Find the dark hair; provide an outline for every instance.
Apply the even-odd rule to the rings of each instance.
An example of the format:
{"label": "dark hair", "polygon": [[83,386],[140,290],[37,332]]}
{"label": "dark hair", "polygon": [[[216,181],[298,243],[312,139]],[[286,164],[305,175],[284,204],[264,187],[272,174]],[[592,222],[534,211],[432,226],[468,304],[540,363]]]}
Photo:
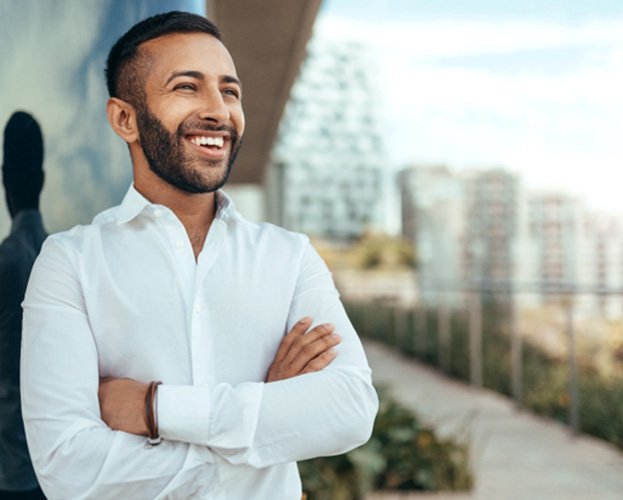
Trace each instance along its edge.
{"label": "dark hair", "polygon": [[7,197],[10,201],[9,205],[12,216],[20,210],[30,208],[39,208],[39,198],[43,185],[43,161],[44,151],[43,138],[40,126],[34,117],[27,112],[17,111],[10,118],[5,127],[4,132],[2,175]]}
{"label": "dark hair", "polygon": [[107,60],[105,73],[108,92],[111,97],[118,97],[134,104],[144,95],[143,78],[139,73],[144,69],[140,63],[139,46],[148,41],[165,35],[177,33],[206,33],[221,41],[221,35],[217,26],[203,16],[186,12],[175,11],[158,14],[145,19],[136,24],[122,36],[117,41],[110,50]]}

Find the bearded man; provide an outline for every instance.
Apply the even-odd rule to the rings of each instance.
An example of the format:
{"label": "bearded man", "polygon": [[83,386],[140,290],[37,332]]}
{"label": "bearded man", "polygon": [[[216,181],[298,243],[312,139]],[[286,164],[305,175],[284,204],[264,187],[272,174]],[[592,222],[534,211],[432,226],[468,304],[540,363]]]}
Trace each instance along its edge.
{"label": "bearded man", "polygon": [[300,499],[302,489],[295,461],[346,452],[369,439],[378,402],[363,349],[344,311],[328,270],[305,236],[265,224],[253,224],[242,218],[221,188],[226,183],[244,132],[241,85],[233,62],[214,25],[201,16],[172,11],[146,19],[129,30],[112,48],[107,61],[108,117],[112,129],[128,144],[133,167],[133,182],[121,204],[96,216],[92,224],[49,237],[35,265],[25,298],[22,364],[22,401],[28,444],[39,481],[48,498]]}

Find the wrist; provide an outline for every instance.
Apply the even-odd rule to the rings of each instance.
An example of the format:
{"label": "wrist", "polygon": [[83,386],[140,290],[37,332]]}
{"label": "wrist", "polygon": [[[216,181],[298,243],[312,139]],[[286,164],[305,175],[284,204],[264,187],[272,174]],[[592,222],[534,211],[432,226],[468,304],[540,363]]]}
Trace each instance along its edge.
{"label": "wrist", "polygon": [[159,445],[162,440],[159,433],[158,423],[157,400],[158,387],[163,382],[157,381],[151,381],[148,385],[145,397],[145,409],[144,416],[147,429],[147,441],[148,445],[153,446]]}

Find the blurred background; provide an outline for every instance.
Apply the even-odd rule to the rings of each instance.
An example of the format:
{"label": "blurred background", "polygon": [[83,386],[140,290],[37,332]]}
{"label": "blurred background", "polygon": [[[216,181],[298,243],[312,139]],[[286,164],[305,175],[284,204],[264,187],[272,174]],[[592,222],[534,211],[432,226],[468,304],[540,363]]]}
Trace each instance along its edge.
{"label": "blurred background", "polygon": [[[29,111],[40,121],[44,133],[46,181],[42,202],[43,219],[51,232],[86,223],[101,210],[120,202],[132,178],[127,148],[109,128],[105,114],[104,62],[111,44],[135,22],[154,13],[176,9],[205,14],[219,25],[245,87],[244,106],[248,121],[244,144],[227,190],[245,216],[309,234],[330,267],[359,333],[475,386],[491,388],[513,398],[516,407],[536,411],[623,448],[623,201],[620,195],[623,142],[618,138],[623,110],[623,4],[615,0],[470,0],[92,0],[0,1],[0,123],[4,123],[15,110]],[[11,224],[4,204],[0,209],[0,236],[7,233]]]}

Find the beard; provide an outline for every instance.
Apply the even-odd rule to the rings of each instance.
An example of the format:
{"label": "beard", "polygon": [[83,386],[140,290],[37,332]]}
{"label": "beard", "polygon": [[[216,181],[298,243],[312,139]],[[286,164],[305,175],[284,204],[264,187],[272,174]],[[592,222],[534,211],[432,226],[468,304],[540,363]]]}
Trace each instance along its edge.
{"label": "beard", "polygon": [[[167,183],[182,191],[189,193],[204,193],[213,192],[221,188],[227,181],[240,146],[240,137],[234,128],[223,125],[216,127],[200,121],[184,121],[178,127],[175,134],[168,131],[159,118],[152,114],[145,104],[137,110],[137,123],[141,146],[148,163],[150,170]],[[224,131],[230,133],[230,151],[228,157],[222,160],[211,160],[207,159],[195,160],[189,157],[184,145],[185,130]],[[221,170],[222,163],[226,161],[226,168]],[[197,161],[202,164],[196,165]]]}

